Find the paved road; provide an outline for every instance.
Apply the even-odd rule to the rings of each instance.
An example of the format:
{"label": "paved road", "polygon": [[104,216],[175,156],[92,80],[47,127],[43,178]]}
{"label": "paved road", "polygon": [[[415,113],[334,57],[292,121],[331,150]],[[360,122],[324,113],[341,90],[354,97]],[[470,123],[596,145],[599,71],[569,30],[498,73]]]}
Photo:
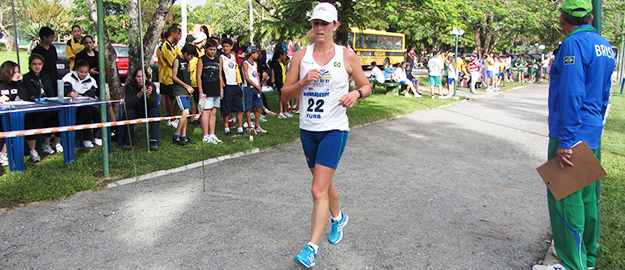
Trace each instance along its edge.
{"label": "paved road", "polygon": [[[316,269],[526,269],[544,256],[549,229],[544,186],[534,168],[544,162],[547,142],[546,111],[547,86],[539,85],[510,91],[494,96],[483,94],[473,99],[437,109],[420,112],[352,130],[346,150],[335,179],[343,210],[351,216],[342,243],[334,246],[322,240]],[[309,216],[311,211],[310,179],[298,141],[260,152],[208,165],[207,193],[202,192],[201,167],[139,182],[10,211],[0,213],[0,269],[300,269],[291,258],[305,246],[309,232]]]}

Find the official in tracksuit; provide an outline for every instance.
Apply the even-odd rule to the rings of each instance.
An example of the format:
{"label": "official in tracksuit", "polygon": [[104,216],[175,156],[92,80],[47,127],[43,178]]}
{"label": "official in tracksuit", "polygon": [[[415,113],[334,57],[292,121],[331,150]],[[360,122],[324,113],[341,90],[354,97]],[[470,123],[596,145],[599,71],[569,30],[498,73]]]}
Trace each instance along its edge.
{"label": "official in tracksuit", "polygon": [[[567,35],[557,52],[551,68],[548,105],[549,111],[549,140],[548,159],[558,157],[562,166],[573,166],[569,159],[575,154],[571,149],[577,142],[585,141],[600,160],[600,144],[604,118],[609,100],[611,85],[611,75],[615,67],[615,54],[607,40],[597,33],[589,24],[593,21],[591,0],[565,0],[561,9],[560,22],[563,32]],[[598,181],[558,201],[548,190],[548,204],[555,249],[561,260],[561,264],[546,266],[534,266],[534,270],[543,269],[572,269],[579,270],[594,269],[596,260],[599,222],[598,209],[599,190],[600,182]]]}

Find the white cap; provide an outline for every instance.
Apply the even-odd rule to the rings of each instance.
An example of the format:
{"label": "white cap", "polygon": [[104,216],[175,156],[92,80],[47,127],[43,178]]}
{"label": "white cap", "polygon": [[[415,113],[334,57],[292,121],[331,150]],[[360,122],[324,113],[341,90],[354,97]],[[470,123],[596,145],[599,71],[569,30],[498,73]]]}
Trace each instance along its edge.
{"label": "white cap", "polygon": [[330,23],[334,22],[338,22],[337,13],[336,7],[332,4],[330,3],[324,2],[316,5],[309,20],[310,21],[317,19],[325,21]]}
{"label": "white cap", "polygon": [[194,35],[195,39],[193,42],[195,43],[199,43],[206,39],[207,37],[205,33],[200,31],[201,32],[199,32]]}

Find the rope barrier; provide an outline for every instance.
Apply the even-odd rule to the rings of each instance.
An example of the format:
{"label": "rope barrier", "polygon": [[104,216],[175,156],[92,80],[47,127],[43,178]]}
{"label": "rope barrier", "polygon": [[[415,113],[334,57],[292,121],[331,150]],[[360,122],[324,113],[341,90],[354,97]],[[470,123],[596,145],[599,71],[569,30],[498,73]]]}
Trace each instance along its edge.
{"label": "rope barrier", "polygon": [[[50,128],[33,129],[17,131],[0,132],[0,138],[5,138],[23,136],[35,135],[70,131],[90,129],[101,128],[106,127],[121,126],[133,124],[154,122],[157,121],[163,121],[168,120],[179,119],[184,116],[180,116],[161,117],[143,118],[131,120],[127,120],[110,122],[103,123],[85,124],[70,126]],[[195,117],[200,114],[191,114],[183,117]]]}

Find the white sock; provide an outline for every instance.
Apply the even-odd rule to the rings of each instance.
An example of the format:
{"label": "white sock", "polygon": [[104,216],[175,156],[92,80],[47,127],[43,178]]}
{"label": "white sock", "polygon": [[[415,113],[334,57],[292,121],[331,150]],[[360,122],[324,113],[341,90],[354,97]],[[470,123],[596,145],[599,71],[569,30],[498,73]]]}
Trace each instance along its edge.
{"label": "white sock", "polygon": [[308,242],[308,246],[309,244],[312,248],[313,246],[314,253],[317,254],[318,250],[318,245],[315,244],[311,242]]}
{"label": "white sock", "polygon": [[229,128],[225,128],[225,131],[226,133],[230,131],[230,129]]}
{"label": "white sock", "polygon": [[342,219],[342,213],[340,210],[339,213],[337,217],[332,217],[332,220],[338,222],[340,222]]}
{"label": "white sock", "polygon": [[242,127],[238,127],[237,130],[237,132],[243,132],[243,128]]}
{"label": "white sock", "polygon": [[211,137],[214,137],[215,135],[216,134],[212,133],[208,135]]}

